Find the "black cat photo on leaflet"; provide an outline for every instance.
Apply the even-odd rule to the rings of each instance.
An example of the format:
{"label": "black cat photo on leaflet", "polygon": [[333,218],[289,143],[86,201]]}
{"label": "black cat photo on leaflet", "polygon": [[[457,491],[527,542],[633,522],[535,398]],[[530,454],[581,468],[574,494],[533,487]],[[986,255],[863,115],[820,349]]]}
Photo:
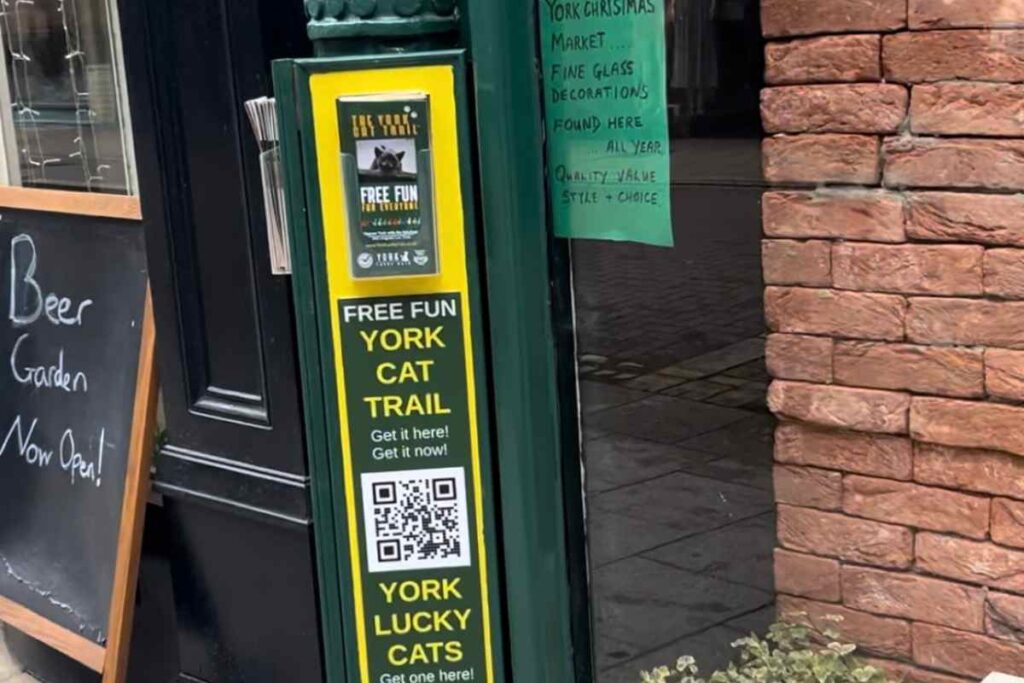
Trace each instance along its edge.
{"label": "black cat photo on leaflet", "polygon": [[[380,144],[373,147],[374,156],[369,168],[362,172],[368,181],[379,180],[380,184],[371,183],[360,186],[360,199],[364,213],[377,213],[397,211],[414,211],[418,210],[419,190],[418,185],[415,181],[415,174],[407,171],[403,164],[406,154],[405,150],[397,150],[391,146]],[[402,180],[413,181],[408,183],[395,183]]]}
{"label": "black cat photo on leaflet", "polygon": [[402,162],[405,155],[405,151],[397,151],[385,146],[378,146],[374,148],[375,157],[371,165],[371,170],[379,172],[383,176],[397,176],[403,171]]}

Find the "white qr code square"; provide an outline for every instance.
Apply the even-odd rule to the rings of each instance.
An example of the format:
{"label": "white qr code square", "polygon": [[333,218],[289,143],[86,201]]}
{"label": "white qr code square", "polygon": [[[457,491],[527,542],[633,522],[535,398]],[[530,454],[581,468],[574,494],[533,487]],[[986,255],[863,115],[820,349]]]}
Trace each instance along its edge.
{"label": "white qr code square", "polygon": [[372,473],[363,474],[361,478],[369,573],[470,566],[471,562],[466,494],[465,469],[460,467]]}

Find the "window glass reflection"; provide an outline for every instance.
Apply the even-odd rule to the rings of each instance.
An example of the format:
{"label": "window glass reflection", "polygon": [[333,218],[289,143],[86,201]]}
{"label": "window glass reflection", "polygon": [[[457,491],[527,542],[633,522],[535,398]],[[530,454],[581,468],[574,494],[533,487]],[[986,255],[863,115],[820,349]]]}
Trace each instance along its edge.
{"label": "window glass reflection", "polygon": [[111,0],[0,0],[0,32],[6,67],[0,77],[0,102],[3,106],[2,134],[6,176],[0,179],[10,185],[125,194],[134,193],[134,173],[131,155],[130,131],[115,3]]}
{"label": "window glass reflection", "polygon": [[601,683],[637,683],[640,671],[692,654],[707,674],[733,656],[729,643],[751,631],[763,633],[774,618],[772,559],[776,524],[772,486],[772,416],[767,412],[760,244],[760,198],[761,194],[759,92],[762,86],[763,59],[758,0],[677,0],[667,6],[669,120],[672,137],[672,184],[674,248],[582,240],[572,243],[581,386],[597,679]]}

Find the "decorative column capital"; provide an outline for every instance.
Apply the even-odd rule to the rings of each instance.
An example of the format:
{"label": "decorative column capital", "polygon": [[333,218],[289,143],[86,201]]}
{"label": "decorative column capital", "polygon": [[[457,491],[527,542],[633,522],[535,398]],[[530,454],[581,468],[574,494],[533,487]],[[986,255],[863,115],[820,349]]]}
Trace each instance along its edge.
{"label": "decorative column capital", "polygon": [[305,0],[305,10],[309,20],[308,31],[310,39],[317,42],[356,38],[409,38],[457,32],[459,21],[457,0]]}

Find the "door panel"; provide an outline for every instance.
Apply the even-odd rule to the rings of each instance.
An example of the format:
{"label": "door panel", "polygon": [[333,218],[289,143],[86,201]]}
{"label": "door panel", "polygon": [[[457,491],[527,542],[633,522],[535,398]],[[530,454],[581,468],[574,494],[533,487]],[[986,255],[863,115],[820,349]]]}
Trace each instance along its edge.
{"label": "door panel", "polygon": [[[283,452],[300,450],[301,429],[288,278],[271,276],[258,168],[258,147],[243,114],[242,101],[269,93],[268,63],[272,57],[305,49],[301,39],[301,16],[281,26],[292,30],[278,34],[270,45],[264,42],[262,21],[280,22],[292,12],[233,0],[210,2],[145,2],[150,44],[161,58],[152,61],[154,102],[160,117],[150,156],[140,155],[140,166],[147,171],[152,192],[144,194],[144,211],[162,215],[166,229],[153,240],[155,268],[169,287],[157,301],[163,357],[174,356],[164,380],[183,400],[167,400],[168,419],[175,425],[173,446],[295,474],[304,473],[302,458],[282,457]],[[161,187],[151,181],[162,176]]]}
{"label": "door panel", "polygon": [[[259,260],[267,258],[258,231],[263,223],[250,211],[263,208],[246,196],[254,186],[251,136],[238,116],[238,102],[248,93],[262,92],[261,83],[237,84],[234,71],[237,59],[231,52],[232,19],[224,2],[174,4],[166,14],[172,48],[164,57],[176,73],[187,75],[187,87],[181,87],[181,79],[173,90],[183,155],[180,180],[188,202],[175,221],[182,229],[175,240],[180,260],[194,259],[195,278],[178,284],[183,308],[193,312],[182,331],[186,344],[188,390],[193,409],[213,417],[235,418],[258,425],[269,425],[266,363],[259,326]],[[230,334],[235,335],[235,344],[211,344],[206,341]],[[184,30],[196,24],[213,30]]]}
{"label": "door panel", "polygon": [[301,6],[265,0],[151,0],[124,3],[124,30],[138,150],[140,185],[147,232],[166,420],[166,438],[157,457],[155,487],[164,498],[164,535],[161,542],[173,588],[180,681],[223,683],[272,681],[319,682],[322,677],[309,494],[289,278],[271,275],[258,166],[258,147],[244,114],[243,100],[271,94],[270,61],[280,57],[305,56],[308,50]]}

